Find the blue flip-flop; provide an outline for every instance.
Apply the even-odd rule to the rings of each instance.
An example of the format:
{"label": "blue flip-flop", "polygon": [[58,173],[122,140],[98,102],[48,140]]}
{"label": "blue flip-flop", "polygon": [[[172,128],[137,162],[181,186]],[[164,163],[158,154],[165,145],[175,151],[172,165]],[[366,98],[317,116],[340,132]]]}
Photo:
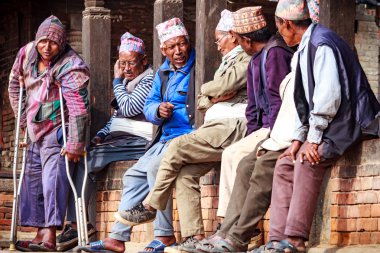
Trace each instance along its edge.
{"label": "blue flip-flop", "polygon": [[115,252],[110,250],[106,250],[102,240],[98,240],[100,241],[91,242],[88,246],[77,247],[76,250],[80,251],[93,252],[111,253],[117,253]]}
{"label": "blue flip-flop", "polygon": [[[169,246],[165,244],[161,241],[157,239],[155,239],[149,243],[144,249],[144,251],[139,251],[139,253],[163,253],[165,248],[166,247],[170,247],[178,245],[176,244],[178,243],[174,243],[170,245]],[[154,249],[151,251],[146,251],[146,249]]]}

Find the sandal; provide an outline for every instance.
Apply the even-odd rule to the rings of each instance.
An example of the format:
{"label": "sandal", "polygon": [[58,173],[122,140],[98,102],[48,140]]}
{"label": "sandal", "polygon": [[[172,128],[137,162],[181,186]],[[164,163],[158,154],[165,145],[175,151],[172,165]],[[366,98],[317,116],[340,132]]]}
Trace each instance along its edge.
{"label": "sandal", "polygon": [[15,246],[17,250],[24,252],[29,252],[32,250],[29,247],[30,244],[32,244],[32,241],[26,241],[20,240],[16,242]]}
{"label": "sandal", "polygon": [[231,239],[229,238],[219,238],[219,240],[213,243],[208,249],[206,248],[204,249],[208,250],[204,252],[246,252],[247,248],[241,245],[239,245]]}
{"label": "sandal", "polygon": [[216,243],[220,240],[221,240],[225,239],[220,235],[217,233],[214,234],[207,238],[205,238],[199,242],[199,246],[198,244],[196,248],[198,251],[207,252],[218,252],[214,250],[214,243]]}
{"label": "sandal", "polygon": [[286,240],[282,240],[278,242],[271,241],[257,249],[252,250],[254,251],[249,251],[249,253],[285,253],[285,250],[289,250],[286,252],[293,253],[305,253],[305,251],[300,251],[293,245]]}
{"label": "sandal", "polygon": [[93,252],[113,253],[117,253],[116,252],[109,250],[106,249],[104,245],[102,240],[98,240],[100,241],[91,242],[87,248],[87,246],[83,247],[77,247],[76,250],[80,252],[80,251]]}
{"label": "sandal", "polygon": [[29,245],[29,249],[32,251],[37,252],[52,252],[56,251],[56,245],[54,243],[48,242],[41,242],[39,243],[32,243]]}
{"label": "sandal", "polygon": [[[161,241],[157,239],[155,239],[149,243],[144,249],[143,251],[139,251],[139,253],[163,253],[165,248],[167,247],[171,247],[176,245],[178,244],[174,243],[170,245],[169,246],[165,244]],[[148,249],[152,249],[152,251],[148,251]]]}

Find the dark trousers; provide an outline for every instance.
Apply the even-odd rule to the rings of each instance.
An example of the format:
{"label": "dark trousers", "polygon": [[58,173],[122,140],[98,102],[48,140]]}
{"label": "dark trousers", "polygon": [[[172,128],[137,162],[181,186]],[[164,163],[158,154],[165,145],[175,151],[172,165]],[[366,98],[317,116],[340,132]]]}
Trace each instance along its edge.
{"label": "dark trousers", "polygon": [[257,159],[256,150],[242,159],[238,166],[237,175],[231,197],[221,229],[222,234],[241,244],[247,246],[254,233],[258,223],[262,219],[269,207],[271,198],[272,184],[274,169],[278,157],[283,151],[268,151]]}
{"label": "dark trousers", "polygon": [[[303,238],[308,241],[311,226],[317,203],[317,199],[326,169],[329,168],[336,159],[322,159],[318,165],[310,165],[305,156],[305,161],[301,164],[298,156],[295,164],[289,157],[284,157],[276,163],[273,185],[270,221],[270,229],[269,234],[270,240],[283,240],[290,236]],[[318,151],[323,158],[323,149],[321,144]],[[298,154],[303,148],[302,145]]]}

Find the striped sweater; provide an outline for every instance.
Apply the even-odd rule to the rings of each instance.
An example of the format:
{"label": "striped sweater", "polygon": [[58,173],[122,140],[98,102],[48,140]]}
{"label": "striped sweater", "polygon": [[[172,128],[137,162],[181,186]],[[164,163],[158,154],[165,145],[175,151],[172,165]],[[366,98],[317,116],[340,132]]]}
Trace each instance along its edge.
{"label": "striped sweater", "polygon": [[130,94],[126,87],[129,83],[122,79],[124,78],[114,78],[113,85],[114,95],[116,99],[117,103],[119,107],[118,111],[115,110],[111,118],[107,123],[96,135],[102,138],[106,137],[110,132],[110,127],[114,118],[116,117],[119,111],[123,117],[130,118],[138,115],[142,113],[144,108],[145,100],[150,91],[152,87],[153,79],[153,70],[150,66],[149,71],[145,71],[143,74],[145,75],[136,86],[134,90]]}

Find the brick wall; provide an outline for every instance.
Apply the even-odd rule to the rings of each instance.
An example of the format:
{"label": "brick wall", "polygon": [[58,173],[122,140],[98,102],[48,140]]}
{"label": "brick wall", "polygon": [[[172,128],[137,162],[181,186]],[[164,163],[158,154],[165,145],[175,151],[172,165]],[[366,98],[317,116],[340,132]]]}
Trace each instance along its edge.
{"label": "brick wall", "polygon": [[380,161],[378,158],[380,143],[377,139],[366,142],[357,149],[351,151],[332,168],[330,177],[331,205],[330,209],[331,223],[331,235],[330,244],[335,245],[377,244],[380,244]]}
{"label": "brick wall", "polygon": [[[380,149],[380,140],[372,140],[364,142],[347,153],[326,173],[311,231],[310,245],[347,246],[369,244],[380,244],[380,161],[378,157]],[[98,238],[104,238],[111,229],[114,219],[113,214],[117,209],[121,186],[121,179],[125,170],[131,166],[133,162],[114,163],[108,173],[104,174],[102,181],[98,183],[97,206],[97,220]],[[201,178],[201,195],[202,213],[206,236],[213,234],[219,222],[216,216],[218,201],[219,172],[211,171]],[[132,242],[148,242],[152,237],[152,223],[134,227],[132,235]],[[174,190],[173,225],[177,239],[181,238],[177,207]],[[268,241],[269,221],[270,209],[258,227],[264,232],[264,241]]]}

